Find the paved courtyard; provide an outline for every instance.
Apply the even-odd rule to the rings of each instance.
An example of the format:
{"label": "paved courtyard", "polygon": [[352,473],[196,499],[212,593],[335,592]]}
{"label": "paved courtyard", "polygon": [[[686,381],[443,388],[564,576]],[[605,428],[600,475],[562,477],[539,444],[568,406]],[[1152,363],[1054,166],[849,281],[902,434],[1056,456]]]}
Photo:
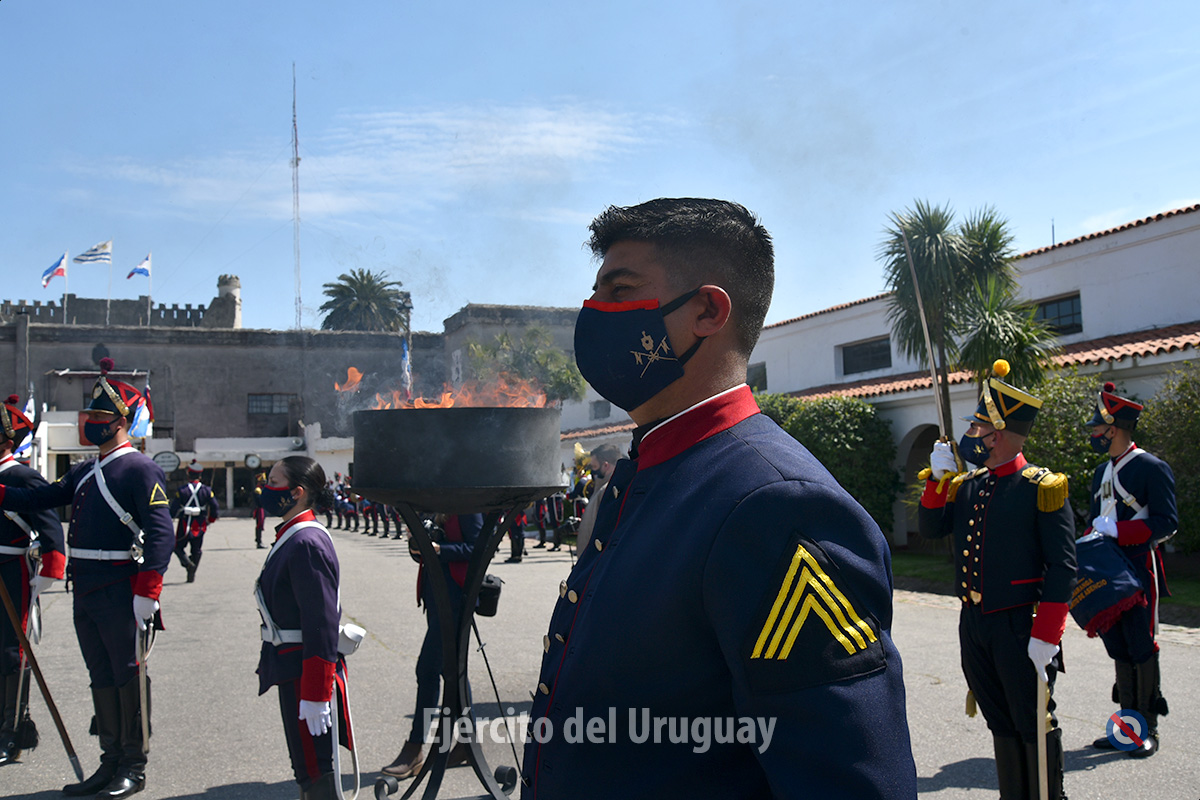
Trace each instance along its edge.
{"label": "paved courtyard", "polygon": [[[251,521],[221,520],[210,529],[197,582],[187,585],[177,562],[167,574],[163,597],[165,625],[150,662],[154,685],[154,729],[147,790],[138,797],[219,800],[280,800],[297,797],[285,750],[274,692],[258,698],[255,670],[260,644],[252,588],[266,551],[255,549]],[[1200,630],[1168,626],[1162,636],[1164,690],[1173,712],[1160,724],[1164,734],[1161,753],[1145,762],[1088,748],[1111,711],[1112,668],[1100,644],[1072,626],[1065,637],[1067,672],[1059,681],[1058,698],[1066,751],[1067,791],[1072,799],[1195,800],[1200,797],[1200,764],[1193,747],[1200,739]],[[416,567],[402,542],[334,530],[342,569],[343,619],[365,626],[369,637],[349,662],[352,704],[367,798],[380,768],[395,756],[409,728],[415,685],[413,671],[426,624],[415,602]],[[951,800],[998,797],[989,735],[981,717],[967,718],[963,713],[965,686],[957,661],[957,600],[929,594],[897,591],[893,634],[904,660],[909,715],[922,799]],[[533,549],[521,564],[505,564],[506,541],[489,571],[505,580],[498,616],[478,620],[505,710],[528,711],[530,689],[536,685],[545,624],[571,563],[569,553]],[[91,710],[86,674],[71,624],[70,597],[59,589],[44,596],[45,634],[37,655],[87,773],[99,763],[96,741],[86,733]],[[41,698],[32,701],[43,743],[20,764],[0,769],[0,797],[45,799],[60,797],[59,787],[75,779]],[[471,678],[479,715],[494,719],[498,710],[482,660],[472,653]],[[448,770],[439,798],[471,798],[481,792],[471,769]],[[513,762],[507,745],[485,744],[492,765]],[[829,720],[813,720],[815,728],[833,723]]]}

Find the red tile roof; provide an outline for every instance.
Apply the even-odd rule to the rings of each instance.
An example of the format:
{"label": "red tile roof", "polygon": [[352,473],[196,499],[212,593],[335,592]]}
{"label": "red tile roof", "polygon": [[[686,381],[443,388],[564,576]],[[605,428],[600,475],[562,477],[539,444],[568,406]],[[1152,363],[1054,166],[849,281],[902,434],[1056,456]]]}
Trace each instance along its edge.
{"label": "red tile roof", "polygon": [[1137,227],[1172,217],[1200,211],[1200,203],[1189,206],[1175,209],[1125,223],[1121,225],[1051,245],[1025,252],[1017,258],[1023,258],[1047,252]]}
{"label": "red tile roof", "polygon": [[594,427],[573,429],[562,432],[561,441],[568,441],[629,432],[635,429],[636,425],[632,420],[625,422]]}
{"label": "red tile roof", "polygon": [[[1058,367],[1122,361],[1125,357],[1145,357],[1189,349],[1200,350],[1200,320],[1151,330],[1132,332],[1080,342],[1066,346],[1052,361]],[[839,384],[828,384],[791,393],[795,397],[811,399],[839,396],[867,398],[931,388],[932,383],[928,372],[910,372],[902,374]],[[967,371],[956,371],[947,376],[951,385],[968,382],[972,379]]]}

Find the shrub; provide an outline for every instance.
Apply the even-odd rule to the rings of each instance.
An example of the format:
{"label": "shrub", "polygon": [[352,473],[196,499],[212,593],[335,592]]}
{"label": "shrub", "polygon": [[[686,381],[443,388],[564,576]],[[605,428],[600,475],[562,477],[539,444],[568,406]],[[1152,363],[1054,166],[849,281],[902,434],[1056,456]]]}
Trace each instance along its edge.
{"label": "shrub", "polygon": [[1200,365],[1196,362],[1190,362],[1171,372],[1158,393],[1147,403],[1139,421],[1136,438],[1139,445],[1162,458],[1171,466],[1176,482],[1176,499],[1179,516],[1179,530],[1172,542],[1176,548],[1185,553],[1200,551],[1200,445]]}

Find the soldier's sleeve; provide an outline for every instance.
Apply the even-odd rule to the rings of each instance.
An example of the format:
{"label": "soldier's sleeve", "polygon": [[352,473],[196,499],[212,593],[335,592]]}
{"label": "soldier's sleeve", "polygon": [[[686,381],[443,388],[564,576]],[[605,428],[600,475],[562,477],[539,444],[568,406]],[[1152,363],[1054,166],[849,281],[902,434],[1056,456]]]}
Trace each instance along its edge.
{"label": "soldier's sleeve", "polygon": [[1151,539],[1162,540],[1174,533],[1178,527],[1178,516],[1175,495],[1175,482],[1173,472],[1165,461],[1140,456],[1139,461],[1146,461],[1145,465],[1139,465],[1145,472],[1145,497],[1144,504],[1149,510],[1149,516],[1143,520],[1117,521],[1118,543],[1123,546],[1131,546],[1143,544]]}
{"label": "soldier's sleeve", "polygon": [[738,716],[761,721],[755,752],[776,797],[916,798],[916,777],[909,736],[899,655],[890,639],[891,599],[890,557],[881,532],[861,507],[836,486],[783,482],[762,488],[740,503],[723,526],[707,559],[703,579],[703,602],[732,678],[732,694]]}
{"label": "soldier's sleeve", "polygon": [[0,508],[20,512],[32,512],[53,509],[71,504],[73,498],[78,468],[78,464],[56,482],[28,488],[0,485]]}
{"label": "soldier's sleeve", "polygon": [[340,612],[338,605],[338,591],[339,571],[335,554],[308,540],[297,541],[287,564],[295,600],[300,611],[303,655],[300,683],[300,699],[316,702],[330,701],[337,654]]}
{"label": "soldier's sleeve", "polygon": [[160,596],[163,578],[168,567],[174,546],[175,536],[165,488],[165,475],[159,466],[149,459],[145,459],[129,471],[133,506],[132,513],[144,532],[143,559],[133,585],[135,594],[156,599]]}
{"label": "soldier's sleeve", "polygon": [[920,473],[926,480],[925,490],[922,495],[918,512],[919,531],[923,537],[932,539],[943,538],[952,533],[954,516],[953,508],[957,493],[962,483],[968,477],[966,473],[939,481],[932,478],[927,468]]}
{"label": "soldier's sleeve", "polygon": [[[33,530],[37,532],[41,555],[40,575],[56,579],[63,579],[65,574],[66,560],[64,541],[64,534],[61,523],[56,512],[48,507],[37,511],[27,512],[23,515]],[[27,487],[38,487],[50,485],[41,474],[32,469],[27,472]]]}
{"label": "soldier's sleeve", "polygon": [[1076,580],[1075,523],[1068,497],[1066,476],[1059,473],[1051,473],[1038,478],[1038,507],[1036,523],[1044,560],[1044,568],[1042,592],[1030,636],[1055,644],[1061,641],[1069,611],[1069,602]]}
{"label": "soldier's sleeve", "polygon": [[210,487],[208,494],[208,499],[209,513],[208,520],[210,523],[219,520],[219,504],[215,497],[215,495]]}
{"label": "soldier's sleeve", "polygon": [[462,538],[462,542],[453,542],[447,541],[440,544],[439,559],[443,562],[454,562],[469,561],[480,534],[482,530],[484,519],[482,514],[465,514],[457,516]]}

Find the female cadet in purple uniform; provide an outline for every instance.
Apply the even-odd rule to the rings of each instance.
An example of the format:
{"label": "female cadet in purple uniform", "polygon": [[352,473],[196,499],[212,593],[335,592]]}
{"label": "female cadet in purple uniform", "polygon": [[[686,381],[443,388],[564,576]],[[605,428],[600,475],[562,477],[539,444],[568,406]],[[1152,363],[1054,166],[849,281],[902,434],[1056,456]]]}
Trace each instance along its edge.
{"label": "female cadet in purple uniform", "polygon": [[[340,794],[334,770],[332,724],[330,702],[335,679],[343,691],[345,675],[343,662],[338,654],[339,620],[339,563],[328,530],[317,521],[313,509],[331,504],[323,469],[313,459],[293,455],[273,465],[260,499],[268,516],[281,516],[284,520],[276,529],[276,539],[266,559],[256,587],[256,597],[264,623],[262,629],[263,643],[257,672],[260,678],[260,694],[277,685],[284,732],[296,780],[308,800],[331,800]],[[348,730],[343,741],[350,746]],[[342,694],[339,708],[346,708]]]}

